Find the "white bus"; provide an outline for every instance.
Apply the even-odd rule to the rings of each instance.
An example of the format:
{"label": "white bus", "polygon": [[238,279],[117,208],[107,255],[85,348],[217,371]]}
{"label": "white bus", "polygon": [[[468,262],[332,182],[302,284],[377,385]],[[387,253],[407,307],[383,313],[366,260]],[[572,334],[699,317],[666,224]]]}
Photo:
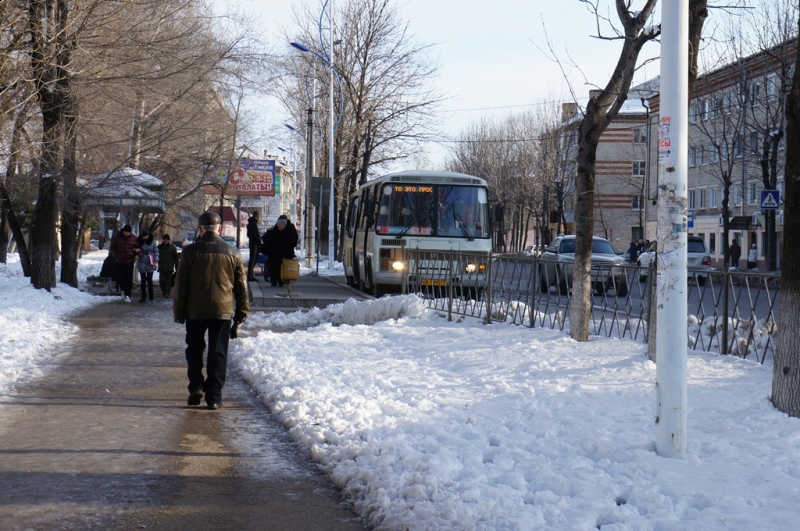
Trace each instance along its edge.
{"label": "white bus", "polygon": [[[400,291],[404,280],[421,285],[445,286],[448,282],[463,287],[470,286],[475,291],[486,282],[483,273],[492,245],[489,215],[487,184],[484,179],[460,173],[428,171],[408,171],[387,175],[362,185],[351,198],[348,206],[343,258],[348,283],[377,296],[389,291]],[[458,253],[464,265],[457,270],[452,264],[444,268],[442,264],[435,265],[438,270],[448,269],[447,275],[428,279],[419,267],[423,252],[430,267],[435,252]],[[463,257],[469,255],[484,256],[483,260],[463,262]]]}

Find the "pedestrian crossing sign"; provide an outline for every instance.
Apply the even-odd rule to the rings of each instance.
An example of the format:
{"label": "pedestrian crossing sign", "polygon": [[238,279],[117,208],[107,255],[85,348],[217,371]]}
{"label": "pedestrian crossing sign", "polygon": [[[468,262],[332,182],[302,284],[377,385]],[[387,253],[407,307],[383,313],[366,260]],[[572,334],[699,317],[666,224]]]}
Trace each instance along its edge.
{"label": "pedestrian crossing sign", "polygon": [[761,190],[761,209],[774,210],[779,209],[780,201],[780,192],[777,190]]}

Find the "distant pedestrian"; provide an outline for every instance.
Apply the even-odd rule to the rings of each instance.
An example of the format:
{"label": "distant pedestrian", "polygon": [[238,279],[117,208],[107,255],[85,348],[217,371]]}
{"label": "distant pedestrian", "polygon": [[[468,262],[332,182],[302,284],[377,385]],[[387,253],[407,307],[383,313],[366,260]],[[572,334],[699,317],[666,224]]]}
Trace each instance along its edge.
{"label": "distant pedestrian", "polygon": [[258,225],[259,217],[259,211],[253,211],[252,216],[248,219],[247,228],[247,235],[249,242],[249,246],[250,254],[248,263],[247,276],[247,281],[255,281],[254,272],[255,265],[257,265],[259,249],[261,242],[260,237],[260,233]]}
{"label": "distant pedestrian", "polygon": [[130,299],[133,282],[133,273],[134,265],[137,261],[141,251],[138,239],[132,232],[132,227],[127,223],[112,239],[110,243],[109,252],[114,258],[117,268],[118,281],[121,293],[121,298],[126,302],[131,303]]}
{"label": "distant pedestrian", "polygon": [[103,232],[100,232],[100,234],[98,238],[98,246],[99,250],[103,250],[106,240],[105,236]]}
{"label": "distant pedestrian", "polygon": [[738,268],[741,255],[741,247],[737,240],[734,240],[730,247],[729,251],[730,257],[730,268]]}
{"label": "distant pedestrian", "polygon": [[636,263],[638,258],[639,252],[638,246],[637,246],[636,242],[632,240],[628,251],[628,261],[631,263]]}
{"label": "distant pedestrian", "polygon": [[268,255],[268,243],[270,235],[274,227],[270,227],[272,228],[267,229],[261,237],[261,244],[259,248],[259,252],[264,255],[265,259],[262,267],[263,273],[264,278],[266,282],[270,282],[269,256]]}
{"label": "distant pedestrian", "polygon": [[153,236],[148,229],[141,229],[139,237],[139,243],[141,251],[137,264],[137,268],[140,276],[141,295],[139,303],[146,303],[148,295],[150,301],[154,301],[153,284],[153,275],[158,270],[159,254],[158,245]]}
{"label": "distant pedestrian", "polygon": [[171,238],[169,234],[162,235],[162,243],[158,246],[159,260],[158,264],[159,280],[162,296],[166,298],[170,297],[172,288],[174,284],[174,274],[177,269],[179,257],[177,247],[171,243]]}
{"label": "distant pedestrian", "polygon": [[757,268],[757,256],[758,258],[757,244],[753,243],[747,257],[747,269],[753,269]]}
{"label": "distant pedestrian", "polygon": [[298,240],[298,234],[294,225],[290,222],[286,216],[280,216],[275,225],[270,232],[267,242],[268,262],[270,273],[271,286],[284,286],[283,282],[281,278],[281,265],[284,259],[291,259],[295,257],[295,250]]}
{"label": "distant pedestrian", "polygon": [[[222,406],[222,390],[226,379],[227,357],[229,339],[234,338],[238,328],[245,320],[249,312],[248,288],[242,259],[239,250],[226,244],[219,235],[222,221],[215,212],[204,212],[198,219],[200,238],[184,249],[178,266],[173,303],[174,321],[186,324],[186,357],[188,369],[189,391],[188,406],[199,405],[204,395],[208,409],[215,410]],[[208,350],[205,380],[202,372],[206,330],[208,334]]]}

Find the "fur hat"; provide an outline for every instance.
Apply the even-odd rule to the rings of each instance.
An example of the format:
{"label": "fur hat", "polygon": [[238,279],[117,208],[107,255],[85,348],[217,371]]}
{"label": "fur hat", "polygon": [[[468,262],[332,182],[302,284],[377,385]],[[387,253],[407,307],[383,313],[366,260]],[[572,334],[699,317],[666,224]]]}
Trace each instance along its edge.
{"label": "fur hat", "polygon": [[279,226],[286,226],[288,222],[286,218],[279,218],[276,224]]}
{"label": "fur hat", "polygon": [[132,232],[132,228],[130,224],[127,224],[123,226],[120,232]]}

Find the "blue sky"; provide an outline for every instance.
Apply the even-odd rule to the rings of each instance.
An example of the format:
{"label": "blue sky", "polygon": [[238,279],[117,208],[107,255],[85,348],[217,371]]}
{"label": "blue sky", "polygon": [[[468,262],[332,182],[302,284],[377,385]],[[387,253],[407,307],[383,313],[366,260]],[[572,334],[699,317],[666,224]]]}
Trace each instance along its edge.
{"label": "blue sky", "polygon": [[[579,99],[585,100],[592,85],[606,84],[619,54],[620,42],[592,38],[597,33],[596,20],[578,0],[468,0],[399,0],[400,11],[420,43],[434,43],[433,56],[441,64],[440,75],[433,83],[449,98],[442,106],[442,134],[454,135],[482,117],[504,117],[510,113],[530,109],[541,102],[570,100],[568,85],[558,66],[545,55],[548,37],[554,49],[565,62],[574,61],[579,68],[567,66],[569,81]],[[240,7],[264,22],[266,28],[291,27],[291,9],[299,0],[230,0],[227,5]],[[285,117],[281,108],[274,108],[264,125],[280,130]],[[658,63],[645,67],[636,78],[640,81],[658,74]],[[443,158],[443,150],[432,145],[430,159],[434,165]],[[270,32],[273,46],[281,46],[282,32]],[[655,44],[644,49],[644,56],[651,57],[659,52]],[[634,7],[641,7],[645,0],[634,0]],[[277,147],[263,146],[275,152]],[[614,7],[607,0],[605,8]]]}

